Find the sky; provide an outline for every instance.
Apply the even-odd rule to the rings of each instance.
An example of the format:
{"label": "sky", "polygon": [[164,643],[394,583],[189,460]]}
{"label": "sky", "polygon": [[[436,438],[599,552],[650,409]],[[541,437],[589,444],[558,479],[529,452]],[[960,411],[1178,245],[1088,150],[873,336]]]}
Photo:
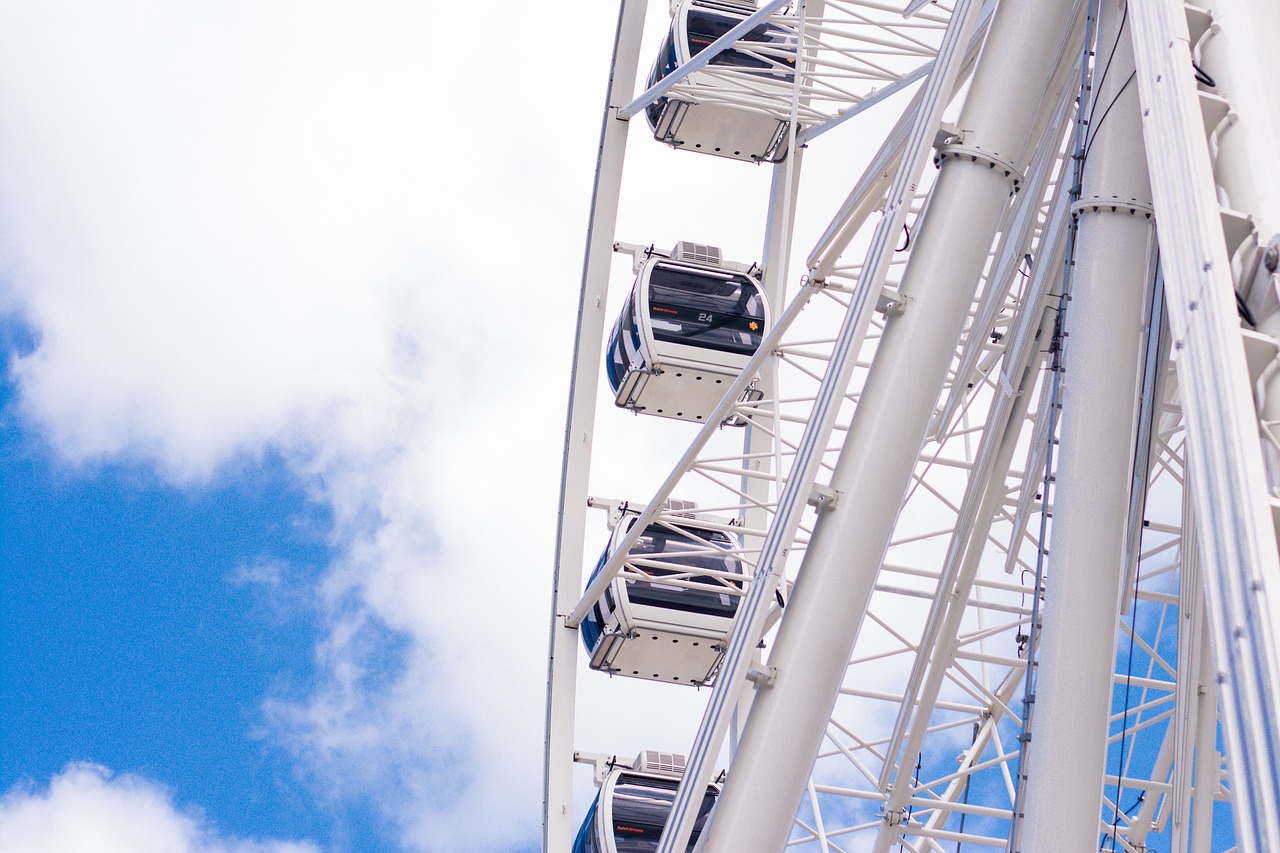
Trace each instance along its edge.
{"label": "sky", "polygon": [[[0,851],[28,853],[348,853],[522,853],[539,849],[547,630],[564,421],[587,215],[617,4],[578,0],[552,7],[498,0],[462,14],[404,0],[129,0],[121,3],[0,1],[0,613]],[[678,239],[712,244],[743,263],[760,259],[770,169],[669,150],[632,128],[616,239],[670,248]],[[629,756],[644,748],[686,751],[706,694],[582,674],[576,742],[584,749]],[[620,413],[601,395],[592,495],[644,501],[693,437],[688,425]],[[805,153],[806,187],[798,214],[795,272],[894,116],[866,115]],[[644,67],[667,27],[664,3],[652,3],[645,29]],[[629,261],[615,260],[609,301],[618,305],[631,282]],[[589,516],[588,560],[608,539],[602,514]],[[579,767],[583,812],[592,790],[589,769]],[[644,707],[620,724],[615,708]]]}
{"label": "sky", "polygon": [[582,1],[550,7],[507,0],[451,10],[409,1],[139,0],[114,3],[0,3],[0,483],[0,851],[50,851],[524,851],[538,847],[546,632],[559,465],[582,244],[616,5]]}

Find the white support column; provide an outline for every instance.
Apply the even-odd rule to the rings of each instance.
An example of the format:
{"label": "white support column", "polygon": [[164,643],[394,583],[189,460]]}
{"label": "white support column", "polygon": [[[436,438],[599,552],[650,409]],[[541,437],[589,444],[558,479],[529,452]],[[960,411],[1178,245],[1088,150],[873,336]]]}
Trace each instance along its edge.
{"label": "white support column", "polygon": [[621,0],[609,85],[603,119],[583,271],[573,369],[566,427],[552,598],[544,769],[543,853],[564,853],[570,849],[575,833],[572,810],[575,703],[579,631],[566,626],[564,618],[576,605],[583,583],[582,544],[584,540],[595,408],[606,319],[606,302],[628,124],[616,118],[616,112],[634,93],[647,0]]}
{"label": "white support column", "polygon": [[[1129,6],[1145,138],[1158,221],[1170,327],[1186,426],[1186,452],[1203,555],[1203,581],[1217,667],[1238,844],[1247,853],[1280,850],[1280,583],[1280,562],[1266,484],[1255,409],[1240,332],[1232,276],[1194,78],[1186,74],[1190,49],[1185,8],[1174,0],[1154,0]],[[1238,27],[1260,26],[1263,17],[1237,22]],[[1270,47],[1255,42],[1251,50],[1265,53]]]}
{"label": "white support column", "polygon": [[[1137,93],[1130,80],[1134,65],[1129,39],[1118,37],[1125,3],[1109,0],[1100,4],[1097,73],[1106,67],[1106,79],[1094,84],[1081,199],[1075,206],[1078,228],[1069,306],[1066,310],[1059,449],[1042,631],[1039,642],[1034,724],[1030,743],[1021,850],[1097,850],[1114,664],[1116,628],[1120,607],[1126,518],[1143,321],[1143,293],[1153,252],[1154,232]],[[1115,56],[1101,55],[1114,45]]]}
{"label": "white support column", "polygon": [[1061,51],[1064,32],[1071,32],[1072,4],[1047,0],[1000,5],[961,120],[965,149],[981,156],[950,157],[944,162],[901,289],[907,301],[905,313],[889,322],[832,481],[838,499],[820,517],[769,661],[778,671],[773,686],[760,688],[714,819],[704,836],[704,853],[776,853],[785,843],[846,668],[850,653],[957,338],[1012,185],[1010,173],[993,165],[1003,160],[1024,169],[1032,126]]}
{"label": "white support column", "polygon": [[1211,853],[1213,838],[1213,808],[1220,781],[1221,757],[1216,745],[1218,696],[1209,627],[1202,608],[1195,617],[1201,639],[1197,661],[1198,685],[1197,693],[1196,730],[1192,808],[1190,853]]}

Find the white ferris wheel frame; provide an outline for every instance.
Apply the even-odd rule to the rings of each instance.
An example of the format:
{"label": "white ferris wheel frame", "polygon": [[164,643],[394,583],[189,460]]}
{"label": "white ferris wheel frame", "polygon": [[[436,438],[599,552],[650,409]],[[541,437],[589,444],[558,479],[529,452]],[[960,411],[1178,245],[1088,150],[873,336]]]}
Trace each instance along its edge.
{"label": "white ferris wheel frame", "polygon": [[[793,156],[775,167],[764,258],[765,286],[778,317],[763,347],[680,459],[634,529],[637,537],[685,478],[740,466],[724,508],[742,513],[755,571],[659,851],[681,851],[734,715],[750,706],[716,813],[698,848],[706,853],[776,851],[788,843],[828,851],[861,832],[874,836],[873,849],[941,850],[943,841],[1041,851],[1071,833],[1137,850],[1151,831],[1167,831],[1179,850],[1210,851],[1213,803],[1227,797],[1239,850],[1280,850],[1280,601],[1280,564],[1254,388],[1280,350],[1271,334],[1241,330],[1234,300],[1242,246],[1260,255],[1280,217],[1260,163],[1276,162],[1275,97],[1263,82],[1280,64],[1256,35],[1280,13],[1251,0],[1221,0],[1204,10],[1167,0],[1129,5],[1127,33],[1115,2],[997,4],[958,0],[942,41],[893,73],[857,54],[858,36],[837,46],[842,15],[903,12],[892,4],[828,1],[799,9],[806,47],[790,108]],[[703,68],[714,53],[785,5],[772,0],[674,74],[635,97],[646,1],[622,1],[587,241],[566,436],[550,642],[543,850],[568,851],[574,832],[572,767],[579,624],[592,600],[622,567],[619,555],[584,593],[582,564],[605,309],[629,118]],[[803,145],[919,80],[920,90],[806,260],[809,280],[783,305]],[[1082,49],[1096,29],[1097,55],[1132,38],[1136,103],[1090,129],[1087,184],[1072,186],[1071,109]],[[897,635],[873,602],[896,596],[928,607],[919,625],[896,637],[900,648],[858,657],[864,629]],[[1125,675],[1149,699],[1118,721],[1111,700],[1116,640],[1144,647],[1146,676]],[[973,734],[956,773],[922,781],[916,760],[961,723],[972,720]],[[1071,262],[1065,389],[1037,379],[1058,358],[1043,351],[1046,336],[1061,344],[1054,269]],[[833,716],[844,703],[865,700],[897,707],[882,739],[867,740]],[[872,660],[899,655],[908,662],[896,693],[850,685],[848,673]],[[1137,629],[1136,608],[1152,605],[1180,615],[1174,655]],[[1107,770],[1108,745],[1136,743],[1143,730],[1159,744],[1152,767]],[[903,522],[902,507],[931,492],[953,521],[922,534]],[[1147,519],[1143,495],[1164,478],[1185,506],[1181,522]],[[1190,57],[1209,56],[1232,91],[1225,107],[1184,73]],[[735,414],[752,422],[736,461],[708,448],[719,422]],[[804,416],[788,415],[778,370],[805,369],[819,387],[803,399]],[[799,334],[805,307],[831,301],[842,332],[821,341]],[[951,538],[941,567],[896,564],[890,557],[941,534]],[[970,803],[970,781],[982,772],[1004,775],[1010,801],[999,807]],[[1133,281],[1124,312],[1098,302],[1089,275]],[[837,798],[879,804],[874,825],[837,826]],[[1084,612],[1089,642],[1039,639],[1038,631]],[[980,567],[995,542],[1005,568],[1034,573],[1033,584],[1003,582]],[[939,130],[942,109],[972,72],[960,127]],[[1023,703],[1018,748],[1004,743],[1029,660],[1036,674]],[[876,212],[881,213],[861,265],[841,257]],[[1113,397],[1141,392],[1141,402],[1106,424],[1094,417]],[[979,289],[975,297],[931,284],[959,266]],[[1007,822],[1004,839],[962,831],[968,816]],[[917,243],[905,265],[894,257],[895,238],[910,220]],[[852,788],[822,774],[832,758],[865,777]],[[763,402],[738,402],[751,372],[765,377]],[[987,650],[988,639],[1018,635],[1022,646],[1014,656]],[[754,651],[765,627],[781,620],[767,661]],[[932,148],[942,172],[928,187],[919,172]],[[873,490],[899,488],[877,513],[867,510]],[[906,32],[879,21],[877,42],[888,43]],[[832,612],[845,614],[846,636],[831,642]],[[1229,783],[1214,743],[1220,715]],[[903,364],[936,363],[918,383]],[[1124,790],[1153,794],[1127,810]],[[1119,69],[1107,95],[1122,104]],[[1082,573],[1115,562],[1117,576]],[[947,496],[955,471],[970,479]],[[1042,585],[1047,542],[1050,591]],[[1047,462],[1058,476],[1036,481]]]}

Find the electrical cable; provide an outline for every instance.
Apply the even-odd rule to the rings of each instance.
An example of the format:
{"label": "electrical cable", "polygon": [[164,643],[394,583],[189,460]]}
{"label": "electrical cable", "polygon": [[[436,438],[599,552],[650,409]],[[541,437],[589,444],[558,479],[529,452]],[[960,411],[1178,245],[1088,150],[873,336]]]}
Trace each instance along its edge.
{"label": "electrical cable", "polygon": [[1136,77],[1136,69],[1121,87],[1107,107],[1103,114],[1099,119],[1097,124],[1092,128],[1093,134],[1089,139],[1085,147],[1084,156],[1087,157],[1093,143],[1096,138],[1098,130],[1111,110],[1113,108],[1129,85]]}
{"label": "electrical cable", "polygon": [[[1096,83],[1091,86],[1094,96],[1090,108],[1089,114],[1085,121],[1086,133],[1086,139],[1083,148],[1083,156],[1087,156],[1097,132],[1093,119],[1097,104],[1096,96],[1101,93],[1127,24],[1128,4],[1127,1],[1122,12],[1122,17],[1117,32],[1116,40],[1113,44],[1102,72]],[[1114,98],[1097,123],[1100,125],[1115,102]],[[1117,100],[1128,84],[1128,80],[1116,96]]]}
{"label": "electrical cable", "polygon": [[1251,328],[1256,329],[1257,325],[1255,316],[1239,292],[1235,291],[1236,304],[1239,317]]}
{"label": "electrical cable", "polygon": [[[1070,296],[1071,270],[1073,264],[1077,224],[1074,217],[1066,235],[1067,242],[1062,271],[1062,292],[1059,296],[1055,326],[1049,350],[1051,371],[1047,435],[1041,490],[1042,504],[1035,563],[1035,585],[1032,597],[1030,620],[1027,627],[1026,668],[1023,678],[1022,716],[1019,736],[1018,777],[1014,792],[1007,850],[1016,853],[1021,849],[1020,815],[1028,777],[1027,764],[1036,690],[1038,634],[1041,626],[1040,602],[1044,589],[1044,574],[1047,551],[1049,515],[1047,509],[1054,479],[1054,448],[1062,386],[1062,338],[1063,320]],[[1079,92],[1072,144],[1074,166],[1070,194],[1073,201],[1079,199],[1083,175],[1087,122],[1084,113],[1089,76],[1087,57],[1090,46],[1095,44],[1098,8],[1098,0],[1088,0]]]}
{"label": "electrical cable", "polygon": [[[1105,82],[1110,68],[1127,23],[1128,3],[1126,3],[1123,10],[1121,20],[1116,37],[1103,70],[1096,83],[1091,87],[1094,92],[1100,92]],[[1096,100],[1090,105],[1090,112],[1085,121],[1086,128],[1092,128],[1093,115],[1096,110]],[[1086,142],[1086,151],[1088,146]]]}
{"label": "electrical cable", "polygon": [[1193,60],[1192,64],[1195,74],[1195,78],[1197,82],[1209,88],[1216,88],[1216,80],[1206,72]]}

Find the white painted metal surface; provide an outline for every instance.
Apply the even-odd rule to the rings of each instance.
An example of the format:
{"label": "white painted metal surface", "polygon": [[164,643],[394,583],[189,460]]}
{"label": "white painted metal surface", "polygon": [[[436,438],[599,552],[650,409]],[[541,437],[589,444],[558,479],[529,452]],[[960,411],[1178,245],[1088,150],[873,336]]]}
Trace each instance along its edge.
{"label": "white painted metal surface", "polygon": [[563,616],[572,606],[584,581],[582,542],[586,535],[587,500],[595,422],[595,403],[600,383],[600,356],[607,322],[606,295],[627,135],[626,124],[615,120],[614,112],[635,88],[641,36],[647,4],[641,0],[621,3],[604,110],[579,301],[579,315],[568,407],[553,574],[548,663],[544,782],[543,850],[568,850],[574,837],[573,770],[576,680],[578,675],[579,632],[564,624]]}
{"label": "white painted metal surface", "polygon": [[1099,55],[1109,74],[1093,87],[1080,199],[1071,206],[1077,229],[1069,298],[1065,304],[1057,482],[1035,695],[1035,719],[1029,751],[1022,850],[1091,850],[1098,842],[1113,686],[1111,672],[1123,592],[1125,531],[1144,320],[1144,292],[1153,275],[1155,233],[1136,89],[1129,82],[1134,70],[1131,46],[1123,37],[1124,3],[1106,0],[1099,4],[1098,44],[1111,51]]}
{"label": "white painted metal surface", "polygon": [[[569,416],[549,690],[545,851],[564,853],[593,793],[590,777],[571,773],[573,754],[628,754],[651,745],[690,757],[661,851],[683,851],[694,793],[727,767],[725,790],[700,851],[1077,850],[1258,851],[1280,849],[1275,578],[1280,569],[1254,394],[1266,420],[1280,423],[1278,283],[1265,261],[1276,224],[1276,54],[1259,34],[1278,12],[1267,0],[1216,0],[1205,10],[1163,0],[1128,6],[1114,0],[969,4],[829,1],[763,11],[798,32],[803,58],[794,90],[755,105],[790,117],[799,132],[786,162],[773,168],[671,152],[635,127],[624,175],[620,157],[629,122],[607,117]],[[775,324],[747,367],[764,395],[742,402],[740,375],[704,425],[672,422],[653,429],[611,407],[595,420],[606,291],[616,303],[631,281],[607,274],[609,246],[664,227],[726,246],[735,257],[762,256]],[[646,499],[645,527],[669,498],[693,498],[704,511],[737,519],[748,582],[716,687],[698,690],[589,673],[575,647],[579,622],[624,564],[612,559],[585,591],[581,562],[607,539],[584,518],[587,491]],[[660,1],[640,48],[644,2],[629,0],[610,104],[639,114],[649,49],[666,29]],[[1155,221],[1172,344],[1146,346],[1146,281]],[[698,190],[658,209],[638,202],[656,186]],[[1081,77],[1087,80],[1084,147],[1071,149]],[[1056,319],[1064,266],[1074,289],[1063,340]],[[1135,424],[1139,365],[1151,359],[1142,427]],[[1098,205],[1076,205],[1078,240],[1068,240],[1073,189]],[[1086,44],[1085,5],[1102,19],[1096,42]],[[1022,702],[1028,666],[1036,671],[1030,708]],[[753,224],[743,184],[759,187]],[[940,170],[917,168],[931,147]]]}

